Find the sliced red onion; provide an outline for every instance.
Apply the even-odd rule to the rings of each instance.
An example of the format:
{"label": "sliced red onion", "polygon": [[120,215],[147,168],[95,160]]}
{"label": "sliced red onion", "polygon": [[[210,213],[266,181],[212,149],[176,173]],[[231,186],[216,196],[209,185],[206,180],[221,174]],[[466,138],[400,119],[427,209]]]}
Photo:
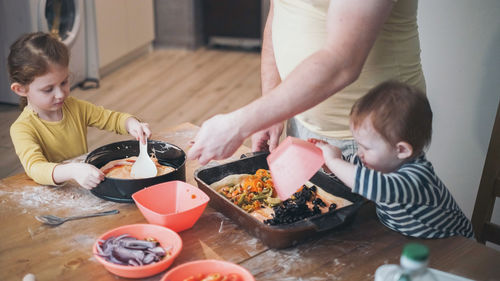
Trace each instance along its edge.
{"label": "sliced red onion", "polygon": [[146,254],[143,260],[142,260],[144,264],[149,264],[155,261],[157,256],[153,253],[149,253],[147,254]]}
{"label": "sliced red onion", "polygon": [[123,247],[115,247],[112,254],[115,258],[123,262],[128,263],[128,261],[134,259],[138,261],[140,260],[142,261],[143,260],[145,255],[143,251],[141,250],[134,250]]}
{"label": "sliced red onion", "polygon": [[168,251],[161,247],[157,241],[153,241],[139,240],[127,234],[124,234],[117,237],[110,237],[104,241],[100,240],[97,246],[98,255],[106,259],[107,261],[122,265],[140,266],[160,261],[164,256],[168,255],[169,250],[173,247],[168,247]]}

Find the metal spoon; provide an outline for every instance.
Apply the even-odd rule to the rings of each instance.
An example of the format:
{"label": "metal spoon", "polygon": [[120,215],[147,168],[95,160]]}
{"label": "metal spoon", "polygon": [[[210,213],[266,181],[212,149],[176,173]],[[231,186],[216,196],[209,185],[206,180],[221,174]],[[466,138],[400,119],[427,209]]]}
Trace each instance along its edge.
{"label": "metal spoon", "polygon": [[41,222],[49,225],[56,226],[61,224],[67,221],[91,217],[103,216],[108,215],[115,214],[119,213],[119,210],[114,210],[90,214],[78,216],[65,217],[63,218],[52,215],[47,215],[35,216],[36,219]]}

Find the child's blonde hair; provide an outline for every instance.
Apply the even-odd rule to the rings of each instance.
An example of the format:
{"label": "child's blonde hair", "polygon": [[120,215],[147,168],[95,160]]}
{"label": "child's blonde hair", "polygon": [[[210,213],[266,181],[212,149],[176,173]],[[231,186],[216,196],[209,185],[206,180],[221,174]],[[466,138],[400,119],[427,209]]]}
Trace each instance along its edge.
{"label": "child's blonde hair", "polygon": [[[10,48],[10,52],[8,58],[8,72],[11,83],[18,83],[25,86],[29,85],[36,77],[44,75],[48,72],[50,64],[56,64],[61,66],[68,67],[69,63],[69,51],[66,45],[57,38],[48,33],[40,32],[36,32],[23,35],[12,44]],[[20,104],[22,109],[27,103],[26,97],[21,97]]]}
{"label": "child's blonde hair", "polygon": [[374,129],[388,142],[393,145],[401,141],[409,143],[413,149],[412,157],[418,156],[431,142],[432,130],[432,111],[428,100],[424,93],[419,89],[400,82],[392,81],[387,81],[380,84],[371,90],[354,104],[350,114],[352,127],[357,128],[367,117],[371,118]]}

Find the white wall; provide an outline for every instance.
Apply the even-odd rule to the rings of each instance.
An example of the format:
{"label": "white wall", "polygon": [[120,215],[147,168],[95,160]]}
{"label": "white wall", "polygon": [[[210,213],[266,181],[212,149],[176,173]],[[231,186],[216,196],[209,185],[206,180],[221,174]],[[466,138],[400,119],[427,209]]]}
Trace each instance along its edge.
{"label": "white wall", "polygon": [[[471,218],[495,116],[500,97],[500,0],[420,0],[418,20],[422,53],[422,62],[427,84],[427,91],[434,114],[433,140],[428,155],[435,168],[438,175],[444,182],[466,215]],[[497,200],[493,215],[493,221],[500,224],[500,200]]]}

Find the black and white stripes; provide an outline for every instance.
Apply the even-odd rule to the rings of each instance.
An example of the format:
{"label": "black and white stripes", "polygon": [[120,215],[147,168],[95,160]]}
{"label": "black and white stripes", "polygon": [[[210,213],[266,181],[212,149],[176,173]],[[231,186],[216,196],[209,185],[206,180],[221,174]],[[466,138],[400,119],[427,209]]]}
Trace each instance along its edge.
{"label": "black and white stripes", "polygon": [[436,175],[431,163],[425,159],[425,154],[401,166],[397,171],[390,173],[383,173],[363,167],[357,156],[351,160],[357,165],[355,183],[353,191],[375,202],[377,206],[377,214],[383,224],[391,229],[408,236],[423,238],[440,238],[461,235],[469,238],[473,236],[472,225],[456,203],[451,194]]}

